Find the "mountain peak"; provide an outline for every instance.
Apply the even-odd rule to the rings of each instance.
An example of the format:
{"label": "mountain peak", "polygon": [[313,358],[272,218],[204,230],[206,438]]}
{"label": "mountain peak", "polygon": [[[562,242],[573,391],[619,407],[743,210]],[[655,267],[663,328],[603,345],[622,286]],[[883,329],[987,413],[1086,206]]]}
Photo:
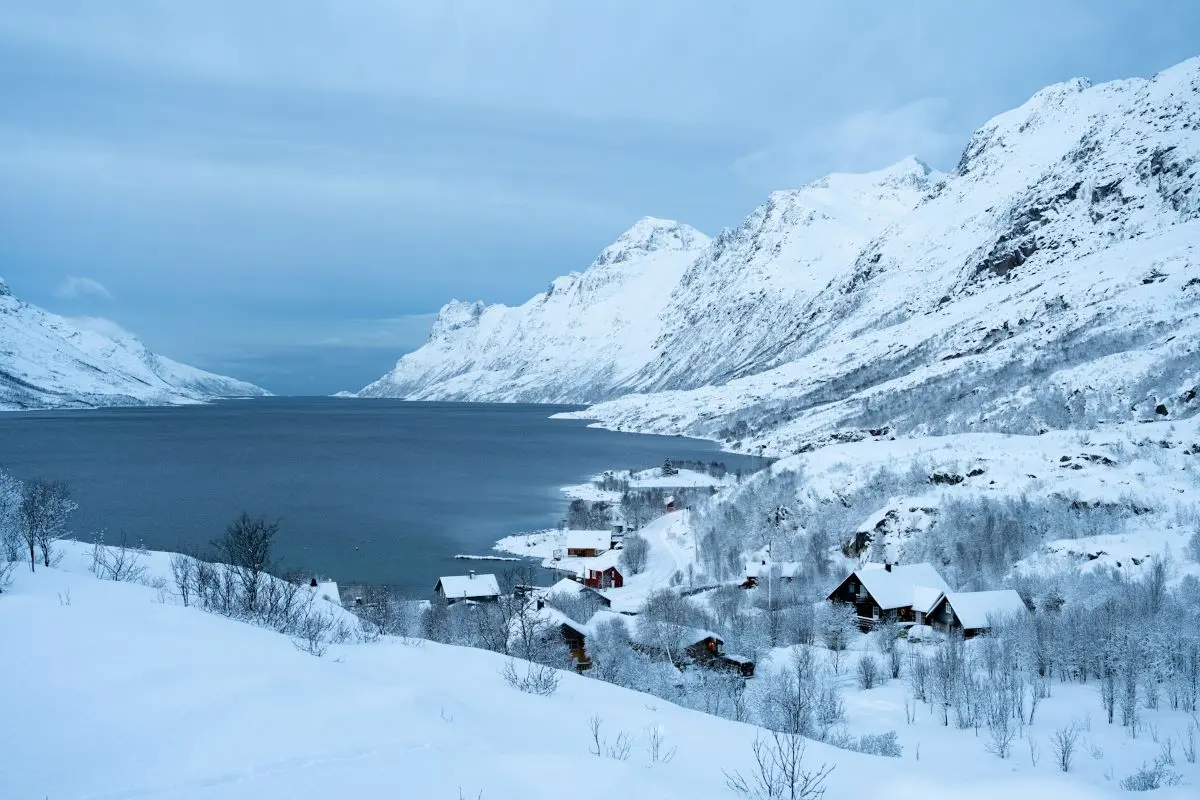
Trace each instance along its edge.
{"label": "mountain peak", "polygon": [[688,225],[675,221],[645,216],[618,237],[614,243],[605,249],[595,261],[596,265],[621,263],[637,256],[660,251],[699,251],[709,244],[709,237]]}

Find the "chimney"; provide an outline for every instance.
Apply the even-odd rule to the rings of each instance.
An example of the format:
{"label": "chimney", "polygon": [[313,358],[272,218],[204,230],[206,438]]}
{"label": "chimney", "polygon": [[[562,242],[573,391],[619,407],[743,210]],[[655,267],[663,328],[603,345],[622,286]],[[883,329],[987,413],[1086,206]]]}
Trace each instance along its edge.
{"label": "chimney", "polygon": [[[475,571],[470,569],[469,574],[469,579],[473,580],[475,576]],[[890,566],[888,568],[890,571]]]}
{"label": "chimney", "polygon": [[888,562],[885,562],[885,571],[890,572],[892,571],[892,563]]}

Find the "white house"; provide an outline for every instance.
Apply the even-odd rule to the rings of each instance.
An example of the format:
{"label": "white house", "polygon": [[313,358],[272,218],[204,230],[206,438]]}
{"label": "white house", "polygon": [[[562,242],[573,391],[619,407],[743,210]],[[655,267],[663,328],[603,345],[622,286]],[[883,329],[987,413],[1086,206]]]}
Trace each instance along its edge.
{"label": "white house", "polygon": [[476,575],[472,570],[467,576],[445,576],[440,578],[434,588],[435,594],[448,604],[464,601],[483,602],[493,602],[498,600],[500,596],[500,591],[497,579],[493,574]]}

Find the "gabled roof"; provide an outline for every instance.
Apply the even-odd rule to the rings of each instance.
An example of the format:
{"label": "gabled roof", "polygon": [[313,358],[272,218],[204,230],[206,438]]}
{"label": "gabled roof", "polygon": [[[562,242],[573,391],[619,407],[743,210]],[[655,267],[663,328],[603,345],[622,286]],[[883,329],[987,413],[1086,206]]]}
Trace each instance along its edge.
{"label": "gabled roof", "polygon": [[474,598],[481,597],[500,597],[499,585],[496,578],[492,573],[472,576],[442,576],[437,583],[441,586],[443,595],[448,599]]}
{"label": "gabled roof", "polygon": [[310,587],[315,597],[322,598],[341,606],[341,601],[339,589],[337,583],[331,580],[320,581],[315,588]]}
{"label": "gabled roof", "polygon": [[1027,608],[1020,596],[1016,591],[1010,589],[978,592],[950,592],[946,594],[946,600],[965,629],[981,629],[989,627],[989,618],[1027,613]]}
{"label": "gabled roof", "polygon": [[913,596],[912,605],[913,611],[928,615],[941,599],[945,595],[943,591],[936,588],[921,586],[915,586],[913,590]]}
{"label": "gabled roof", "polygon": [[641,620],[634,627],[631,638],[636,643],[652,647],[658,647],[662,645],[656,638],[654,634],[656,630],[666,629],[671,636],[678,636],[678,642],[685,648],[691,647],[711,638],[723,645],[723,640],[719,635],[711,631],[660,622],[652,622]]}
{"label": "gabled roof", "polygon": [[563,578],[546,590],[546,595],[561,594],[577,594],[585,588],[582,584],[569,578]]}
{"label": "gabled roof", "polygon": [[566,539],[566,546],[568,550],[574,549],[593,550],[600,552],[607,551],[611,545],[611,533],[607,531],[592,531],[572,530],[567,532]]}
{"label": "gabled roof", "polygon": [[913,605],[916,587],[926,587],[948,593],[951,589],[934,567],[927,563],[905,565],[893,565],[890,571],[883,564],[868,564],[852,573],[863,585],[881,609],[886,610],[908,607]]}

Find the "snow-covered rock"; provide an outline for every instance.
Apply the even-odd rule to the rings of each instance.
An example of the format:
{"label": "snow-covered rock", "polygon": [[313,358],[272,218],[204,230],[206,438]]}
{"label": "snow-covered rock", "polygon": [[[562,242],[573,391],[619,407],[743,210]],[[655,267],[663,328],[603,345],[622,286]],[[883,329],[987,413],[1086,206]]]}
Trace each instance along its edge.
{"label": "snow-covered rock", "polygon": [[[1191,59],[1154,77],[1093,85],[1080,79],[1044,89],[1020,107],[996,117],[974,133],[953,173],[942,176],[912,157],[876,174],[830,176],[798,190],[776,193],[735,230],[723,232],[700,251],[677,235],[647,236],[641,223],[613,246],[626,260],[602,257],[585,272],[558,279],[549,290],[518,309],[453,304],[445,309],[428,345],[402,359],[395,372],[364,392],[427,399],[605,401],[577,415],[608,427],[724,439],[734,449],[757,447],[783,454],[885,428],[907,434],[1090,427],[1098,420],[1187,417],[1200,410],[1195,344],[1200,333],[1200,59]],[[625,238],[674,246],[667,251],[622,243]]]}
{"label": "snow-covered rock", "polygon": [[165,405],[200,402],[217,398],[263,396],[268,392],[251,384],[203,371],[152,353],[140,340],[110,324],[95,320],[69,320],[17,299],[0,279],[0,409],[58,408],[130,405]]}

